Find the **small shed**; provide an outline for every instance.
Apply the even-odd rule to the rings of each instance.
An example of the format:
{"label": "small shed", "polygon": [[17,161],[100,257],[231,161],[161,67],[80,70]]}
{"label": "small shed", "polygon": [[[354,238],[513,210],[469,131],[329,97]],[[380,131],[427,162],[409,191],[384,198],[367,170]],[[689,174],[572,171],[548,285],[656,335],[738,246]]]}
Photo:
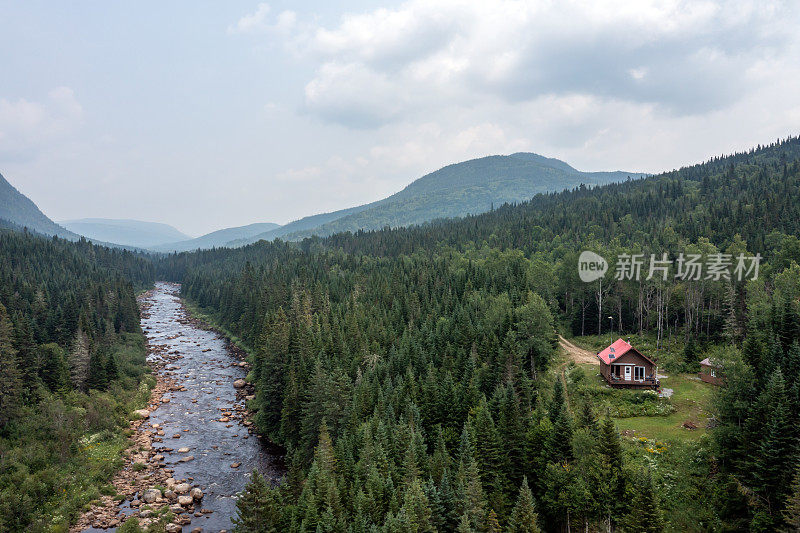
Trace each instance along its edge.
{"label": "small shed", "polygon": [[601,373],[611,387],[642,389],[658,389],[659,381],[657,377],[657,366],[651,359],[640,352],[627,342],[621,338],[597,354],[600,363]]}
{"label": "small shed", "polygon": [[705,358],[700,363],[700,367],[701,369],[698,375],[701,380],[708,383],[716,385],[722,385],[724,380],[723,367],[720,362],[709,358]]}

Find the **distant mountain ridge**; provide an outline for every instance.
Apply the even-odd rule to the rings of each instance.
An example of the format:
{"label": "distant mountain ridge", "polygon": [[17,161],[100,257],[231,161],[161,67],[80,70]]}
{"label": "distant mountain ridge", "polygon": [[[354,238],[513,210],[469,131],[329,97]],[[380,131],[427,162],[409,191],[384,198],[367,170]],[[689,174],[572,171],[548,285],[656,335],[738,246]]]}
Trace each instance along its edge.
{"label": "distant mountain ridge", "polygon": [[161,252],[186,251],[226,246],[233,241],[245,239],[277,229],[281,225],[274,223],[256,223],[245,226],[221,229],[193,239],[184,240],[162,244],[158,246],[151,247],[152,250]]}
{"label": "distant mountain ridge", "polygon": [[35,203],[16,189],[0,173],[0,218],[10,223],[10,226],[26,227],[30,230],[49,236],[56,236],[76,241],[80,236],[55,223],[42,212]]}
{"label": "distant mountain ridge", "polygon": [[424,223],[435,219],[459,217],[486,212],[494,206],[528,200],[539,193],[556,192],[582,185],[593,186],[643,177],[645,173],[620,171],[604,172],[583,172],[558,159],[545,157],[537,154],[521,152],[509,155],[494,155],[449,165],[416,180],[399,192],[379,201],[327,214],[304,218],[272,231],[228,244],[239,245],[278,238],[297,240],[314,235],[325,236],[344,231],[373,230],[387,226],[398,227]]}
{"label": "distant mountain ridge", "polygon": [[150,248],[162,244],[191,238],[168,224],[127,219],[84,218],[73,220],[63,221],[59,223],[69,230],[96,242],[106,242],[140,248]]}

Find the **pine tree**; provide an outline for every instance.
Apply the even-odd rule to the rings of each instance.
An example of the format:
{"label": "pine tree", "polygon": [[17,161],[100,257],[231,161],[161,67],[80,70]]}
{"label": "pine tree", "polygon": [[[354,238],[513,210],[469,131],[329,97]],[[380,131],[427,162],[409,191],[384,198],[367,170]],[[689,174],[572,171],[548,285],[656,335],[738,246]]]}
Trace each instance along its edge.
{"label": "pine tree", "polygon": [[497,513],[491,508],[487,520],[487,526],[486,533],[501,533],[502,529],[498,520]]}
{"label": "pine tree", "polygon": [[403,505],[401,509],[400,514],[404,516],[408,527],[407,531],[417,533],[426,533],[435,531],[432,522],[432,513],[428,499],[418,478],[416,478],[408,487],[405,493]]}
{"label": "pine tree", "polygon": [[257,470],[253,470],[250,481],[236,502],[237,508],[237,517],[233,519],[235,533],[278,533],[282,531],[281,516],[282,504],[278,489],[271,488]]}
{"label": "pine tree", "polygon": [[541,533],[537,523],[538,518],[532,493],[528,485],[527,477],[525,477],[521,486],[518,497],[510,518],[508,529],[509,533]]}
{"label": "pine tree", "polygon": [[796,467],[790,493],[786,501],[783,513],[783,517],[787,533],[800,531],[800,467]]}
{"label": "pine tree", "polygon": [[69,356],[70,378],[74,387],[80,390],[86,390],[87,381],[89,377],[89,364],[90,360],[89,343],[88,337],[82,329],[78,329],[74,338]]}
{"label": "pine tree", "polygon": [[631,509],[622,524],[624,531],[634,533],[661,533],[664,528],[662,514],[656,496],[651,475],[649,471],[642,475],[642,479],[638,485],[631,505]]}
{"label": "pine tree", "polygon": [[13,327],[4,306],[0,303],[0,430],[4,429],[6,425],[17,413],[21,400],[22,391],[21,376],[17,365],[16,352],[12,344]]}

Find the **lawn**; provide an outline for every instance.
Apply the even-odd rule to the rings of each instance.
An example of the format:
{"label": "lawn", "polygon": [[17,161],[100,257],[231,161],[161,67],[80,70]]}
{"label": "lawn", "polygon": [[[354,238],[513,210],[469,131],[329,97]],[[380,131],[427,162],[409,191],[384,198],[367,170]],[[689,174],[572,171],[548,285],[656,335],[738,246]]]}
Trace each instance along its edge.
{"label": "lawn", "polygon": [[[673,395],[670,399],[658,398],[651,392],[612,389],[599,374],[599,366],[583,364],[578,365],[567,364],[565,375],[568,379],[570,394],[579,397],[590,398],[598,414],[610,413],[623,433],[632,437],[644,437],[661,441],[676,440],[697,440],[709,432],[706,428],[710,416],[711,398],[715,387],[699,380],[695,374],[671,373],[661,368],[659,374],[668,376],[661,378],[661,389],[673,389]],[[608,336],[598,337],[573,337],[570,342],[594,352],[608,344]],[[634,335],[629,342],[646,353],[652,353],[651,339],[640,339]],[[673,343],[671,353],[661,352],[660,356],[675,357],[683,347]],[[682,427],[685,422],[692,422],[698,428],[693,430]]]}
{"label": "lawn", "polygon": [[[632,432],[636,436],[642,436],[658,440],[687,439],[695,440],[708,433],[706,426],[711,415],[710,406],[714,386],[701,381],[695,375],[689,374],[671,375],[661,380],[661,387],[674,389],[673,395],[669,400],[675,411],[666,416],[648,416],[621,418],[617,418],[616,422],[620,430]],[[681,426],[688,421],[693,423],[699,428],[692,431]]]}

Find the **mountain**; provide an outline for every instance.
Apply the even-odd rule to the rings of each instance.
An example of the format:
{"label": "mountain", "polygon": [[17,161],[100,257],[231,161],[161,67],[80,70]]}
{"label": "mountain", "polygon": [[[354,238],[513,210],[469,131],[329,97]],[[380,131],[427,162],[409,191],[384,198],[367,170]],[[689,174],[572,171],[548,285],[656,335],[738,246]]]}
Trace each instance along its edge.
{"label": "mountain", "polygon": [[517,153],[506,156],[496,155],[453,164],[417,179],[401,191],[382,200],[349,209],[302,219],[272,231],[230,244],[241,245],[263,239],[272,240],[279,237],[288,240],[298,240],[312,235],[325,236],[345,231],[372,230],[387,226],[398,227],[424,223],[438,218],[450,218],[482,213],[506,203],[513,203],[528,200],[537,194],[574,188],[580,185],[594,186],[645,176],[641,173],[619,171],[609,172],[582,172],[562,161],[532,153]]}
{"label": "mountain", "polygon": [[285,238],[289,235],[294,235],[313,230],[336,220],[362,211],[369,208],[372,204],[367,204],[332,212],[308,216],[279,227],[270,231],[253,235],[247,238],[240,239],[227,243],[227,246],[234,247],[245,245],[260,240],[266,240],[270,241],[279,238]]}
{"label": "mountain", "polygon": [[177,242],[171,241],[165,244],[149,247],[155,251],[168,252],[179,251],[189,251],[199,249],[205,249],[225,246],[229,246],[232,241],[242,240],[280,228],[280,225],[275,223],[255,223],[249,225],[218,230],[196,238],[187,240],[182,240]]}
{"label": "mountain", "polygon": [[79,236],[58,225],[41,212],[35,203],[21,193],[15,188],[0,174],[0,218],[10,223],[9,227],[13,226],[26,227],[30,230],[50,236],[55,235],[75,241]]}
{"label": "mountain", "polygon": [[147,248],[166,243],[191,238],[168,224],[125,219],[84,218],[75,220],[61,221],[61,225],[73,232],[83,236],[95,242],[105,242],[140,248]]}

